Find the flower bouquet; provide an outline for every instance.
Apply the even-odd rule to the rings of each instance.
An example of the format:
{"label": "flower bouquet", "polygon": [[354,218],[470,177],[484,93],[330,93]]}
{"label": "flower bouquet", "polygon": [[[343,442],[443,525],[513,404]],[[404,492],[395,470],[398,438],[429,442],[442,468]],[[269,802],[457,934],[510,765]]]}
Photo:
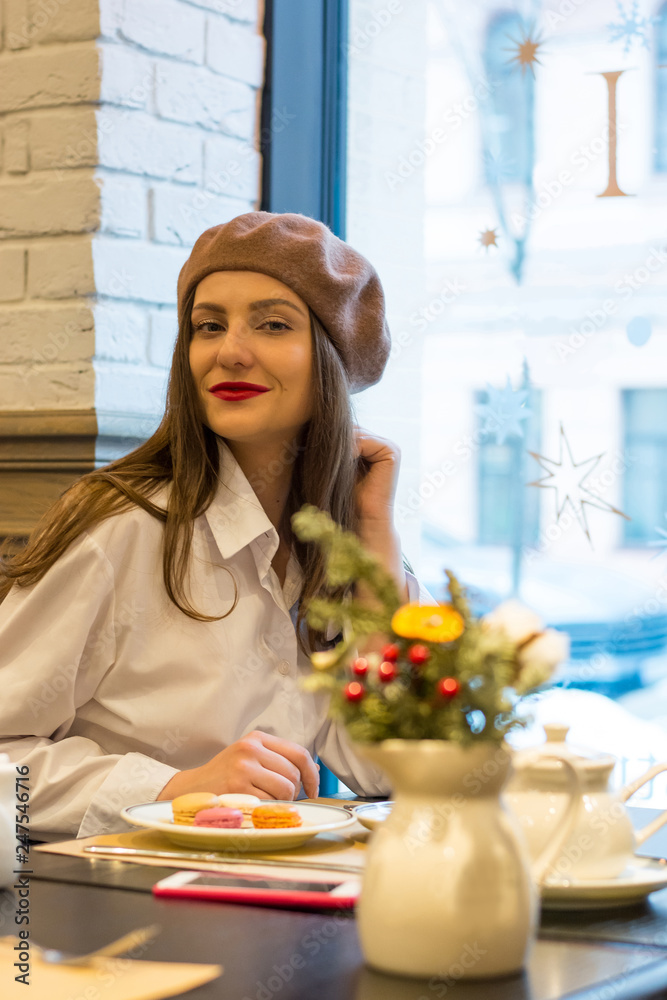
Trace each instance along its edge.
{"label": "flower bouquet", "polygon": [[[343,630],[344,638],[334,649],[311,654],[314,673],[305,681],[307,688],[330,690],[332,715],[343,720],[351,739],[365,744],[393,738],[450,740],[465,746],[479,740],[500,743],[509,731],[522,723],[516,711],[521,698],[543,686],[568,652],[568,636],[553,629],[544,629],[538,616],[515,600],[506,602],[481,619],[473,619],[463,590],[453,573],[447,571],[450,602],[431,606],[401,604],[394,580],[375,558],[365,551],[355,534],[342,530],[326,513],[307,505],[293,517],[293,529],[302,540],[317,543],[325,553],[327,582],[334,589],[362,582],[374,597],[373,608],[351,595],[340,600],[314,599],[308,608],[308,623],[318,630],[332,622]],[[380,651],[357,656],[360,641],[376,632],[388,637]]]}

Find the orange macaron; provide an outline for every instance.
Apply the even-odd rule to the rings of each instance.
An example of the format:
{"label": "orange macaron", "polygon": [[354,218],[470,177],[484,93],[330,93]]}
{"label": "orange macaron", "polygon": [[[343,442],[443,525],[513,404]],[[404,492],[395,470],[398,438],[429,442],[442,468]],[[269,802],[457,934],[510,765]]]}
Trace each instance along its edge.
{"label": "orange macaron", "polygon": [[297,827],[302,825],[302,818],[297,808],[290,805],[277,803],[275,804],[264,804],[254,808],[252,814],[252,821],[255,828],[262,829],[272,829]]}

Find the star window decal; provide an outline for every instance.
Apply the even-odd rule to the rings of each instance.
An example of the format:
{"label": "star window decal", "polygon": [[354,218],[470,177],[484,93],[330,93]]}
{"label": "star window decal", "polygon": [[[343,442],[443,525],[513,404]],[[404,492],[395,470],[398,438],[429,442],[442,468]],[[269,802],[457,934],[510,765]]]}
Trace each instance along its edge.
{"label": "star window decal", "polygon": [[584,484],[604,456],[604,452],[578,463],[574,461],[568,440],[561,424],[560,429],[560,450],[558,462],[533,452],[529,452],[549,475],[526,485],[556,490],[556,518],[557,524],[565,507],[568,503],[588,540],[592,544],[585,508],[586,505],[616,514],[628,520],[628,516],[604,500]]}

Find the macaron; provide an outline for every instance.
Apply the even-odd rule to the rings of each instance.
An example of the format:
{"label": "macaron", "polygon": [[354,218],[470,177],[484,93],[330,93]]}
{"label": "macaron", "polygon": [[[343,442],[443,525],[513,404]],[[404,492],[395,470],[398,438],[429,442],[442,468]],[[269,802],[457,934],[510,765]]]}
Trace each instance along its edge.
{"label": "macaron", "polygon": [[253,826],[252,819],[252,812],[255,807],[261,803],[261,799],[257,796],[249,794],[231,793],[223,793],[218,798],[218,802],[220,806],[240,810],[243,815],[243,828],[250,828]]}
{"label": "macaron", "polygon": [[200,792],[193,792],[179,796],[172,801],[172,808],[174,823],[184,825],[193,825],[196,814],[202,810],[214,807],[218,805],[218,796],[212,793]]}
{"label": "macaron", "polygon": [[240,810],[219,807],[205,809],[201,811],[195,816],[194,823],[194,827],[201,827],[221,829],[237,829],[241,828],[243,820],[243,815]]}
{"label": "macaron", "polygon": [[252,819],[254,827],[261,829],[269,829],[297,827],[302,825],[302,818],[296,807],[285,804],[262,804],[253,810]]}

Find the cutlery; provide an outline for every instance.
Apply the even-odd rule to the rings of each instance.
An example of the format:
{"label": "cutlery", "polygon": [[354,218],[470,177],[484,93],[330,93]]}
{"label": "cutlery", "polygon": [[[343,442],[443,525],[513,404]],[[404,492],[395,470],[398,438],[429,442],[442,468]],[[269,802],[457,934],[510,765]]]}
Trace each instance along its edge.
{"label": "cutlery", "polygon": [[161,929],[159,925],[151,925],[146,927],[136,929],[116,940],[98,949],[82,955],[78,955],[56,949],[44,948],[31,942],[31,948],[36,948],[42,961],[56,965],[81,966],[90,964],[91,960],[98,957],[111,957],[120,955],[133,949],[153,939]]}
{"label": "cutlery", "polygon": [[217,853],[187,852],[144,849],[124,847],[112,847],[88,846],[83,848],[84,852],[93,854],[154,857],[184,860],[211,861],[228,865],[257,865],[277,867],[288,867],[347,872],[361,875],[363,870],[359,867],[335,864],[329,865],[317,862],[288,861],[253,859],[230,857]]}

